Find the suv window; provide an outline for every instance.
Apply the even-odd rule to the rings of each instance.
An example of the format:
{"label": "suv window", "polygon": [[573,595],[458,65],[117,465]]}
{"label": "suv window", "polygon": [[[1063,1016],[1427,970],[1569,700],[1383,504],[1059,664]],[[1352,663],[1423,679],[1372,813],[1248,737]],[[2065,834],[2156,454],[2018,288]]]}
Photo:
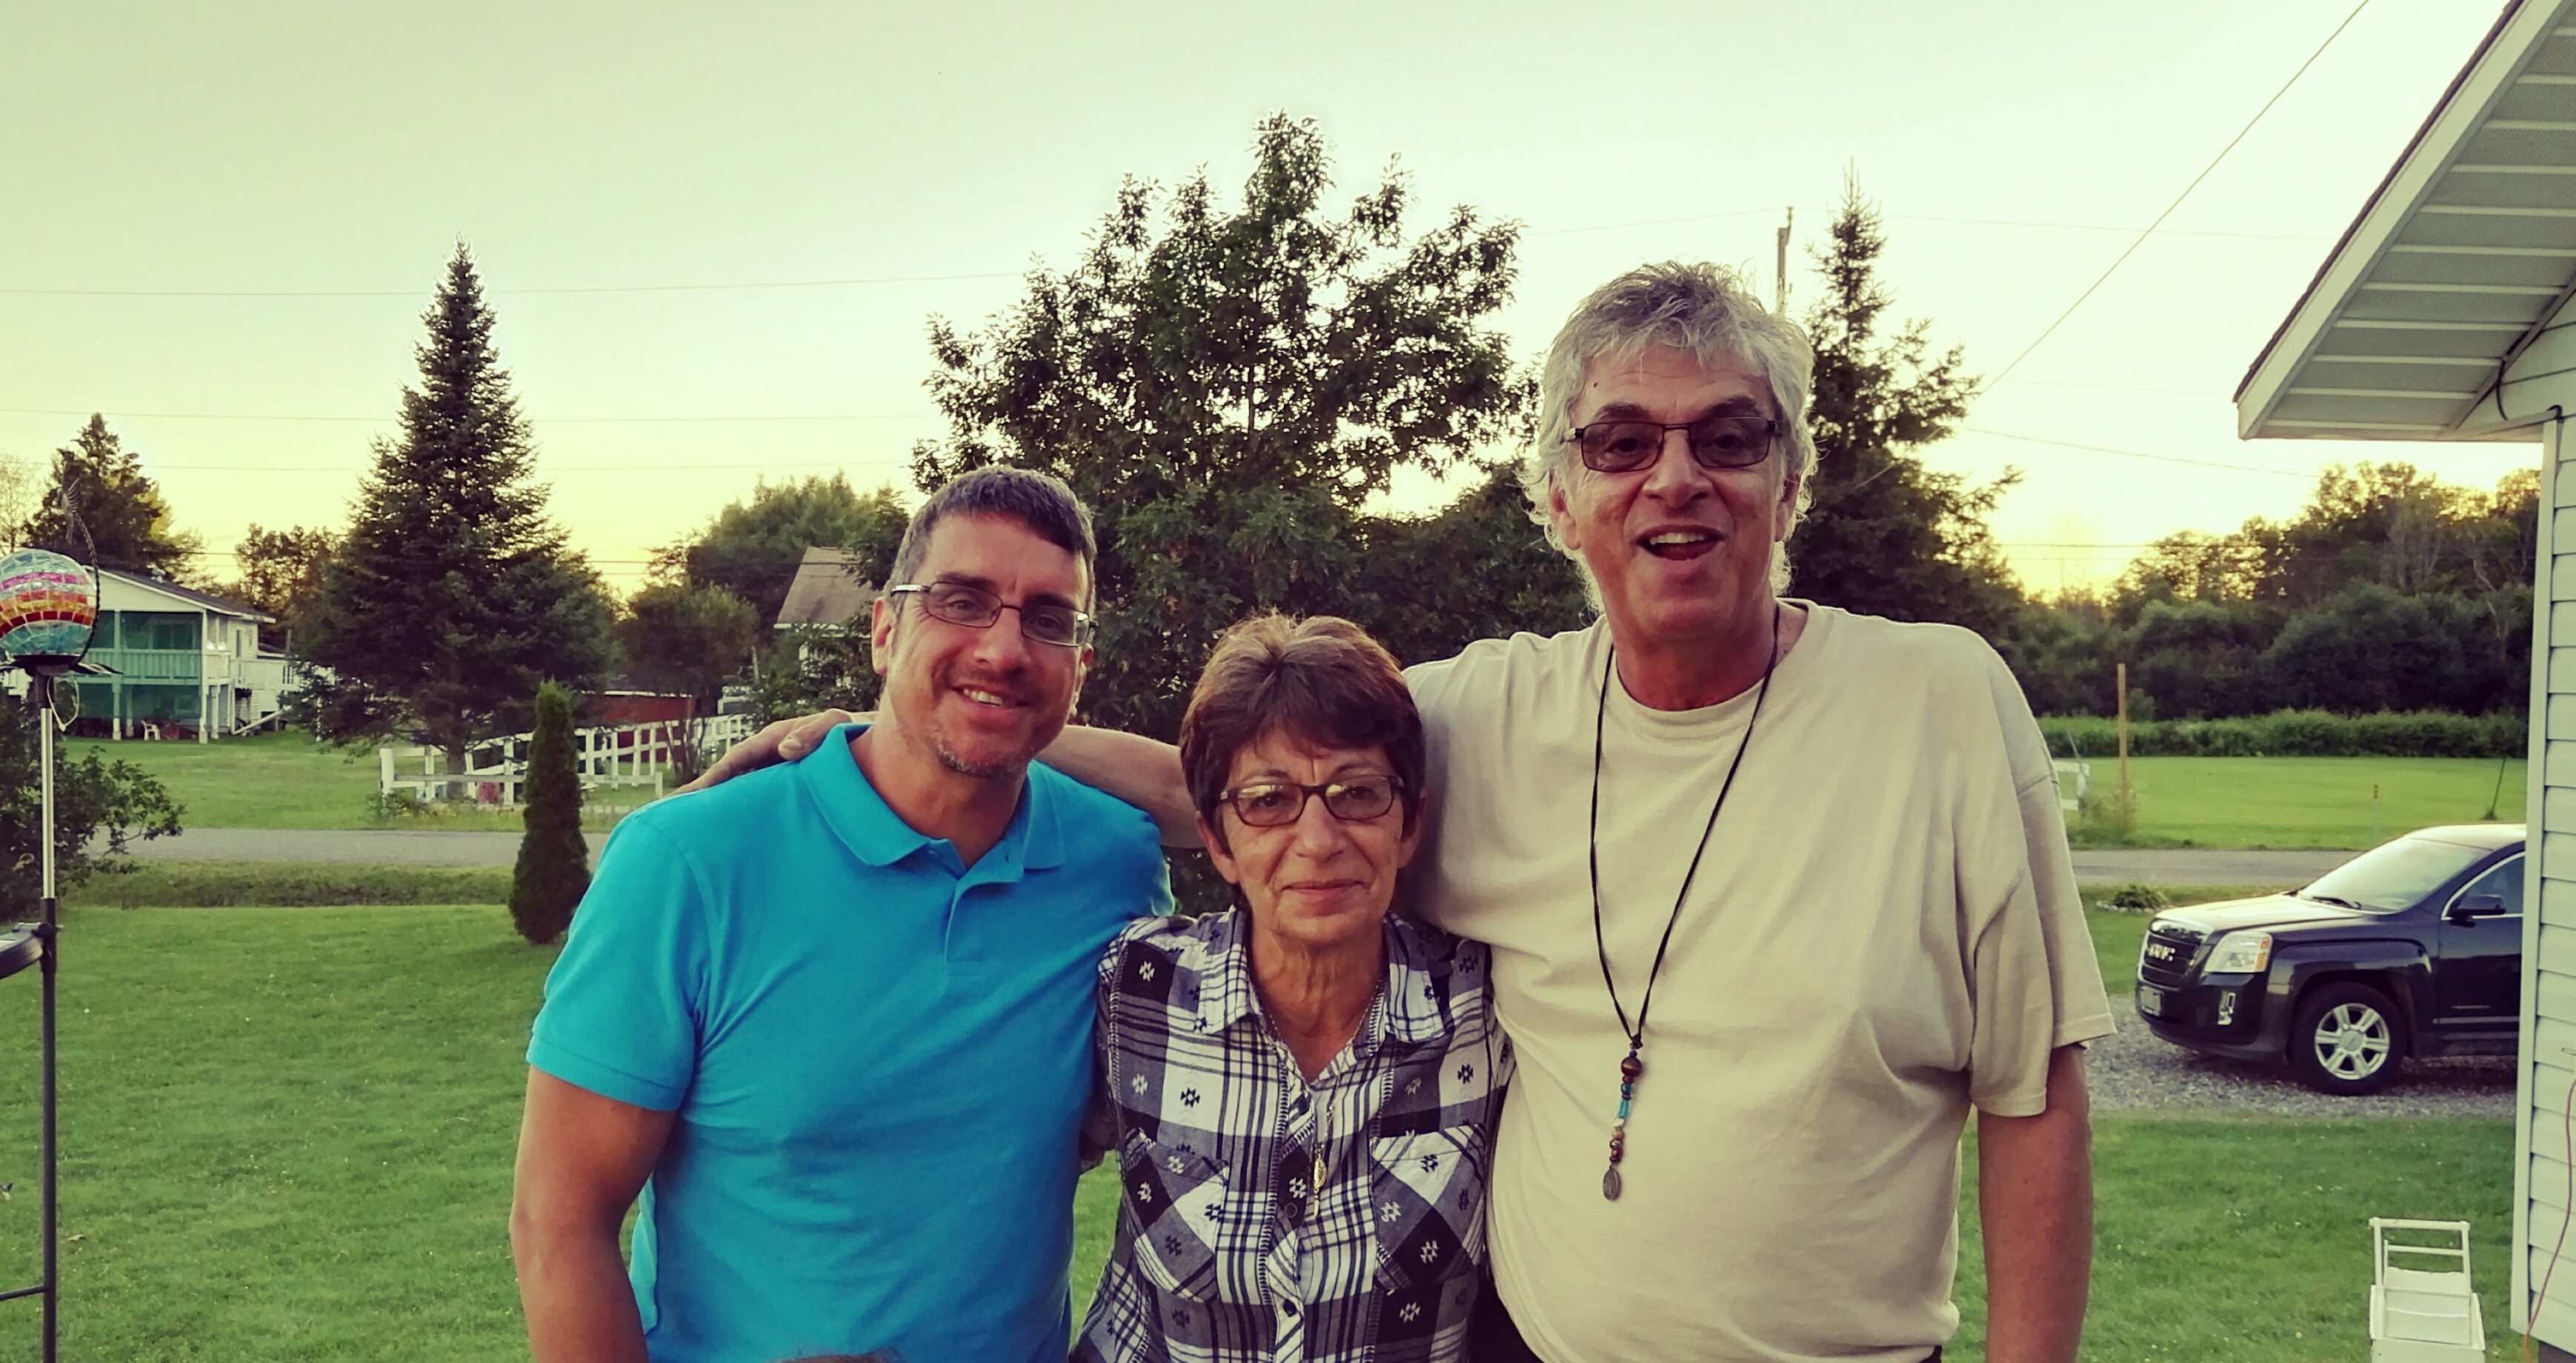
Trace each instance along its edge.
{"label": "suv window", "polygon": [[2523,910],[2525,856],[2516,855],[2484,873],[2463,889],[2453,902],[2470,895],[2491,894],[2500,897],[2506,915],[2519,915]]}
{"label": "suv window", "polygon": [[2390,913],[2409,909],[2446,881],[2490,853],[2490,849],[2410,835],[2386,843],[2333,870],[2297,893],[2303,898],[2348,903],[2369,912]]}

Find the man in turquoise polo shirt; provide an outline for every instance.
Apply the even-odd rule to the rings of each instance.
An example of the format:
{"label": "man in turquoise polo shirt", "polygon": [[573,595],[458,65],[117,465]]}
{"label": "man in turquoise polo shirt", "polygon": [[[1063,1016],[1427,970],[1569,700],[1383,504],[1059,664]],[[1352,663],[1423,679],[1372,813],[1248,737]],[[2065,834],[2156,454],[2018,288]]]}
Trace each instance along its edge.
{"label": "man in turquoise polo shirt", "polygon": [[[1024,471],[988,467],[949,483],[915,514],[873,619],[873,653],[886,686],[875,726],[848,725],[805,760],[640,811],[619,826],[552,974],[534,1032],[511,1232],[537,1363],[771,1363],[811,1355],[891,1350],[911,1363],[1023,1363],[1064,1358],[1078,1121],[1093,1078],[1088,1050],[1095,960],[1121,925],[1170,904],[1156,828],[1144,814],[1029,762],[1065,726],[1089,658],[1092,538],[1088,515],[1059,481]],[[620,1222],[641,1194],[630,1269],[618,1252]]]}

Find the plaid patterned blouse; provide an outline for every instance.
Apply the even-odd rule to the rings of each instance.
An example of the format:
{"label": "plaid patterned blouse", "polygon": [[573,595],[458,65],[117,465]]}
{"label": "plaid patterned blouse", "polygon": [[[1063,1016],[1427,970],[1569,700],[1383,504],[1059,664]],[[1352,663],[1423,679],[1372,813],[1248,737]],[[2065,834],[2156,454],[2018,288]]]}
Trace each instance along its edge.
{"label": "plaid patterned blouse", "polygon": [[1143,919],[1125,929],[1101,962],[1098,1038],[1107,1090],[1085,1134],[1094,1146],[1113,1153],[1124,1178],[1117,1239],[1072,1356],[1083,1363],[1429,1363],[1464,1359],[1483,1255],[1483,1204],[1494,1121],[1513,1061],[1491,1011],[1486,949],[1392,913],[1385,922],[1386,979],[1357,1035],[1311,1085],[1258,1006],[1239,909],[1197,920]]}

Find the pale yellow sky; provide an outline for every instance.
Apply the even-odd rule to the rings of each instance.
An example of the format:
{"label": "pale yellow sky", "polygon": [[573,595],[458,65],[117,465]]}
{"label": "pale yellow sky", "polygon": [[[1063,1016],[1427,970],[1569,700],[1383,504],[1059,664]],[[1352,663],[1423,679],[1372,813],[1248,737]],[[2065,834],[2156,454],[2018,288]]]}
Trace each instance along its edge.
{"label": "pale yellow sky", "polygon": [[[1898,306],[1991,375],[2017,354],[2158,214],[2350,11],[2348,0],[2112,7],[2053,4],[1049,6],[864,7],[811,5],[49,6],[11,0],[0,77],[0,452],[40,457],[101,409],[166,487],[182,523],[224,550],[247,524],[338,523],[411,368],[418,317],[453,240],[470,240],[499,310],[499,343],[536,428],[556,514],[620,587],[635,585],[647,547],[673,541],[764,475],[846,470],[858,485],[898,484],[911,441],[941,432],[924,391],[927,315],[974,323],[1012,300],[1028,261],[1066,262],[1128,172],[1170,181],[1204,164],[1229,191],[1245,170],[1253,121],[1273,108],[1320,119],[1353,195],[1399,154],[1430,214],[1457,201],[1528,224],[1521,288],[1501,323],[1531,357],[1582,291],[1642,259],[1695,255],[1770,273],[1772,231],[1794,203],[1801,261],[1849,167],[1888,211]],[[2029,585],[2044,590],[2105,577],[2154,536],[2294,511],[2328,462],[2398,457],[2480,487],[2537,456],[2536,447],[2238,443],[2229,392],[2498,9],[2492,0],[2375,0],[2156,237],[1928,457],[1977,478],[2022,468],[1994,523]],[[1392,503],[1427,508],[1449,494],[1407,477]]]}

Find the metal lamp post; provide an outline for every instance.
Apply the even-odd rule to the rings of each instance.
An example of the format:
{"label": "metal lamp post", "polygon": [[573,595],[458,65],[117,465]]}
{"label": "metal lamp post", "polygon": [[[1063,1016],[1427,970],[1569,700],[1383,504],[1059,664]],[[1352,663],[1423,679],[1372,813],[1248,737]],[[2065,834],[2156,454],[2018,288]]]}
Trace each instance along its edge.
{"label": "metal lamp post", "polygon": [[39,1045],[40,1282],[32,1286],[0,1291],[0,1302],[29,1296],[41,1298],[41,1360],[57,1363],[60,1299],[58,1204],[56,996],[60,932],[56,877],[55,767],[55,690],[67,674],[105,671],[83,661],[95,619],[98,586],[90,570],[64,554],[28,549],[0,560],[0,669],[23,669],[29,676],[29,700],[39,734],[41,877],[38,919],[0,931],[0,979],[34,966],[40,974]]}

